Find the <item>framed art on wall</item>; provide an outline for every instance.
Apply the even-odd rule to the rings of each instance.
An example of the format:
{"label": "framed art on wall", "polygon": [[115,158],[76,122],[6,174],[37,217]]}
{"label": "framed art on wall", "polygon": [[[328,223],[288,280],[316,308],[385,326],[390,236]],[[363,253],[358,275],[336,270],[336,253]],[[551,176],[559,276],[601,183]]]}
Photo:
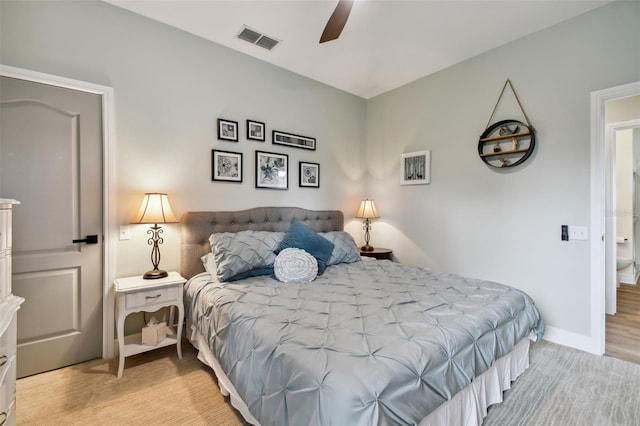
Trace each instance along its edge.
{"label": "framed art on wall", "polygon": [[302,162],[302,160],[299,164],[299,187],[310,187],[319,188],[320,184],[320,178],[319,171],[320,165],[317,163]]}
{"label": "framed art on wall", "polygon": [[212,150],[212,181],[242,182],[242,171],[243,155],[242,153],[230,152],[218,150]]}
{"label": "framed art on wall", "polygon": [[247,139],[250,140],[265,142],[265,123],[260,122],[251,120],[247,120]]}
{"label": "framed art on wall", "polygon": [[279,189],[285,190],[288,189],[288,155],[284,154],[273,153],[260,151],[256,151],[255,171],[256,175],[256,188]]}
{"label": "framed art on wall", "polygon": [[217,121],[218,125],[218,140],[221,140],[237,142],[238,140],[238,122],[219,118]]}
{"label": "framed art on wall", "polygon": [[401,185],[405,185],[430,184],[430,150],[401,154]]}
{"label": "framed art on wall", "polygon": [[275,144],[288,146],[305,149],[312,150],[316,150],[316,139],[314,138],[298,135],[291,134],[275,130],[273,130],[272,135],[272,143]]}

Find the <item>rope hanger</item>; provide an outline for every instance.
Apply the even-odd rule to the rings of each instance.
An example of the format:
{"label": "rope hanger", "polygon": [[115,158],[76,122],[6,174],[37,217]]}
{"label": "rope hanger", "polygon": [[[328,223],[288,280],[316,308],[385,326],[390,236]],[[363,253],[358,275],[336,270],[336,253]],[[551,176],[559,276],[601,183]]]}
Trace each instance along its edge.
{"label": "rope hanger", "polygon": [[526,113],[523,108],[515,90],[512,84],[508,78],[503,87],[499,97],[495,105],[489,120],[487,124],[486,129],[488,129],[492,121],[497,109],[499,103],[504,93],[508,84],[511,89],[517,102],[520,109],[523,114],[528,127],[533,131],[533,127],[530,123]]}

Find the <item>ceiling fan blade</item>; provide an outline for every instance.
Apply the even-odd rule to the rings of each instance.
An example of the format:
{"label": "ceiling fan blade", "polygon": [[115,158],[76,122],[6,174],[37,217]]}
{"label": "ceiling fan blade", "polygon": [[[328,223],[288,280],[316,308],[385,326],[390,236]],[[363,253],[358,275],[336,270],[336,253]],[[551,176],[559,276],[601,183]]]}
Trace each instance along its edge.
{"label": "ceiling fan blade", "polygon": [[320,43],[324,43],[338,38],[343,30],[349,16],[354,0],[339,0],[338,4],[329,19],[320,39]]}

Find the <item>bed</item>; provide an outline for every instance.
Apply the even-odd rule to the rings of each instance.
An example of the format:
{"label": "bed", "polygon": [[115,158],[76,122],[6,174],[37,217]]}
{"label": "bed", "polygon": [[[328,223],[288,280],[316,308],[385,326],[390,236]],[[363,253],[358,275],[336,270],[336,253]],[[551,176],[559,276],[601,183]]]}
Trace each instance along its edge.
{"label": "bed", "polygon": [[[313,211],[292,207],[265,207],[235,212],[187,212],[181,219],[181,274],[188,279],[184,291],[189,340],[198,350],[198,359],[213,369],[222,392],[248,423],[265,425],[480,425],[490,405],[502,401],[502,394],[528,366],[529,342],[541,339],[545,326],[532,300],[523,292],[500,284],[431,271],[385,260],[353,256],[354,242],[343,230],[343,214],[339,211]],[[283,283],[274,277],[273,267],[282,265],[285,251],[256,260],[256,252],[289,242],[294,227],[305,229],[303,246],[308,239],[321,243],[332,241],[330,256],[311,258],[323,272],[307,283]],[[229,268],[225,260],[233,257],[235,266]],[[223,275],[230,269],[239,274],[233,277]],[[274,274],[282,279],[282,267]]]}

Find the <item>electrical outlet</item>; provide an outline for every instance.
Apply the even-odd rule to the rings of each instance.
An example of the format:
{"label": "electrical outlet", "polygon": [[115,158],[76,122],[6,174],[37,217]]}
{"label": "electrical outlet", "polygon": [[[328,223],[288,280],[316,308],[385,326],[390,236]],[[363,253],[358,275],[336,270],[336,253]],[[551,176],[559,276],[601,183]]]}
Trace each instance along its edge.
{"label": "electrical outlet", "polygon": [[130,240],[131,236],[130,230],[130,226],[126,225],[127,226],[120,226],[119,237],[120,240]]}

